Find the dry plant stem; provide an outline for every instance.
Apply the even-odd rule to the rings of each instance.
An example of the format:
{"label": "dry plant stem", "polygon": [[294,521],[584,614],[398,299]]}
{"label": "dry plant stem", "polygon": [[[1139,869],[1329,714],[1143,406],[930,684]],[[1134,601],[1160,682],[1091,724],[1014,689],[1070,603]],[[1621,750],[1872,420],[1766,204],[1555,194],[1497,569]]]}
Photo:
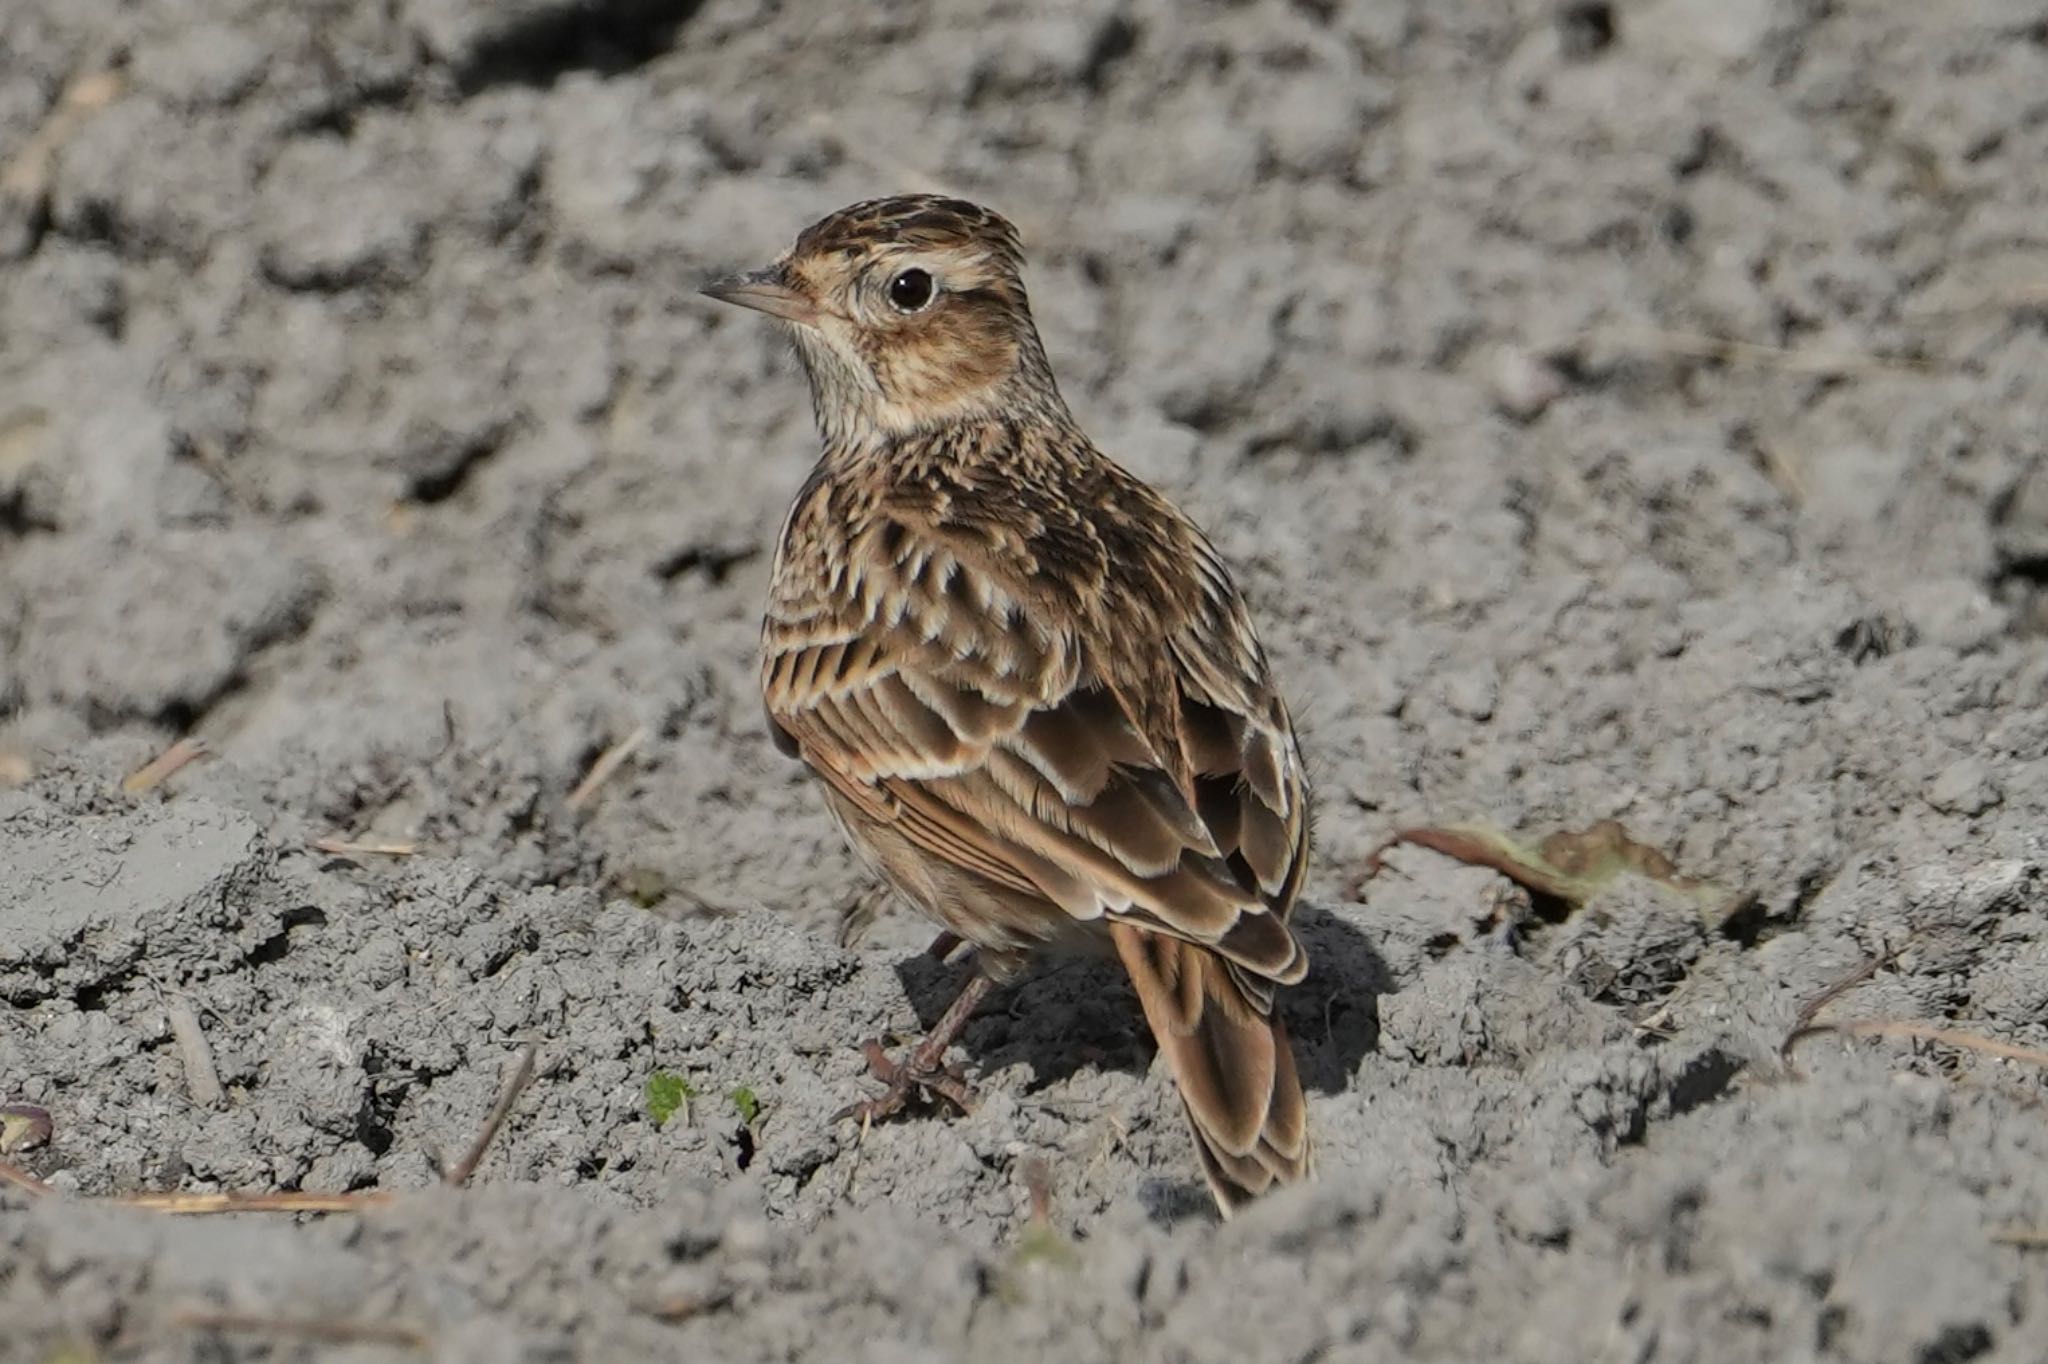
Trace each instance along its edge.
{"label": "dry plant stem", "polygon": [[872,1126],[871,1115],[862,1115],[846,1177],[840,1192],[840,1202],[850,1202],[856,1190],[863,1152]]}
{"label": "dry plant stem", "polygon": [[1029,1220],[1049,1225],[1051,1218],[1051,1178],[1049,1164],[1044,1155],[1035,1153],[1024,1159],[1022,1173],[1029,1200]]}
{"label": "dry plant stem", "polygon": [[398,1324],[323,1318],[293,1318],[188,1308],[171,1316],[170,1325],[191,1329],[287,1336],[330,1344],[378,1344],[410,1349],[426,1349],[431,1340],[419,1330]]}
{"label": "dry plant stem", "polygon": [[1931,1024],[1904,1020],[1867,1020],[1853,1023],[1811,1025],[1793,1034],[1792,1041],[1814,1034],[1833,1033],[1853,1037],[1900,1037],[1930,1041],[2007,1059],[2048,1066],[2048,1050],[2021,1046]]}
{"label": "dry plant stem", "polygon": [[1369,850],[1361,869],[1347,881],[1347,897],[1354,901],[1363,901],[1366,886],[1388,868],[1387,855],[1402,845],[1419,846],[1467,864],[1486,867],[1529,889],[1563,898],[1558,888],[1546,883],[1532,886],[1521,878],[1524,870],[1481,845],[1467,834],[1454,830],[1429,827],[1400,828]]}
{"label": "dry plant stem", "polygon": [[640,727],[606,750],[595,761],[587,774],[567,798],[566,803],[570,811],[579,811],[591,802],[602,787],[650,736],[648,729]]}
{"label": "dry plant stem", "polygon": [[175,1215],[207,1215],[242,1212],[356,1212],[393,1203],[391,1193],[375,1190],[352,1193],[312,1193],[296,1191],[262,1192],[183,1192],[143,1193],[88,1200]]}
{"label": "dry plant stem", "polygon": [[112,103],[122,93],[125,83],[118,71],[101,68],[72,80],[42,125],[22,144],[13,158],[0,171],[0,193],[31,205],[43,204],[49,193],[56,154],[92,114]]}
{"label": "dry plant stem", "polygon": [[137,795],[150,791],[192,762],[209,755],[204,741],[189,737],[179,739],[143,766],[123,779],[120,788],[124,794]]}
{"label": "dry plant stem", "polygon": [[8,1161],[0,1160],[0,1184],[5,1184],[21,1190],[35,1197],[55,1196],[57,1191],[40,1179]]}
{"label": "dry plant stem", "polygon": [[367,855],[402,857],[414,855],[418,850],[416,843],[409,841],[354,841],[335,836],[329,836],[314,841],[311,845],[316,851],[340,856]]}
{"label": "dry plant stem", "polygon": [[[242,1212],[355,1212],[391,1203],[394,1197],[384,1190],[334,1194],[282,1191],[274,1192],[183,1192],[139,1193],[78,1200],[180,1215],[197,1215]],[[36,1197],[64,1198],[58,1190],[12,1163],[0,1159],[0,1184],[10,1185]]]}
{"label": "dry plant stem", "polygon": [[705,1312],[721,1308],[731,1300],[732,1293],[720,1289],[709,1294],[684,1294],[664,1299],[650,1300],[635,1304],[636,1310],[667,1323],[676,1323],[688,1320]]}
{"label": "dry plant stem", "polygon": [[1910,309],[1905,314],[1908,320],[1934,322],[1951,321],[2020,311],[2048,305],[2048,282],[2036,282],[2019,286],[1998,297],[1984,299],[1973,303],[1944,307]]}
{"label": "dry plant stem", "polygon": [[483,1127],[462,1159],[444,1175],[444,1181],[451,1186],[460,1186],[467,1183],[505,1122],[519,1096],[530,1082],[534,1073],[538,1048],[536,1043],[529,1042],[523,1046],[515,1064],[505,1081]]}
{"label": "dry plant stem", "polygon": [[2048,1228],[2036,1227],[2009,1227],[1992,1232],[1990,1238],[1995,1243],[2022,1249],[2048,1249]]}
{"label": "dry plant stem", "polygon": [[1111,1156],[1120,1150],[1128,1149],[1130,1132],[1119,1112],[1112,1110],[1103,1115],[1107,1138],[1100,1142],[1081,1175],[1080,1181],[1084,1186],[1104,1167]]}
{"label": "dry plant stem", "polygon": [[190,1095],[195,1105],[206,1108],[218,1107],[225,1097],[207,1040],[195,1011],[183,999],[171,999],[166,1004],[167,1020],[178,1046]]}
{"label": "dry plant stem", "polygon": [[1825,988],[1802,1005],[1779,1048],[1780,1060],[1790,1069],[1796,1071],[1791,1061],[1791,1052],[1796,1040],[1815,1028],[1815,1019],[1826,1006],[1869,979],[1892,962],[1910,941],[1910,936],[1905,942],[1869,959]]}
{"label": "dry plant stem", "polygon": [[1404,843],[1422,847],[1466,864],[1490,869],[1532,892],[1573,903],[1579,898],[1572,887],[1549,873],[1548,869],[1520,861],[1460,830],[1447,828],[1412,828],[1398,831],[1374,853],[1367,866],[1375,871],[1383,862],[1382,854],[1393,846]]}
{"label": "dry plant stem", "polygon": [[1808,480],[1801,470],[1800,461],[1775,444],[1759,446],[1764,463],[1766,476],[1794,506],[1803,505],[1809,498]]}

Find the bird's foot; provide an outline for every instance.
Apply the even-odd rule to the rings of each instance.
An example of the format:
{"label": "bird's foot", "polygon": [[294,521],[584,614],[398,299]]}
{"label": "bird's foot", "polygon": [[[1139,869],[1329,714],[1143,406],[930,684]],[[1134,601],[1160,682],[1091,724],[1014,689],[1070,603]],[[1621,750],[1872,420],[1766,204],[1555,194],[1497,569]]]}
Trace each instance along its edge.
{"label": "bird's foot", "polygon": [[890,1059],[879,1040],[870,1040],[863,1048],[870,1072],[887,1086],[881,1095],[851,1105],[834,1115],[834,1122],[846,1117],[858,1118],[864,1125],[899,1111],[914,1092],[936,1094],[968,1114],[973,1111],[975,1096],[960,1068],[946,1064],[945,1054],[993,983],[987,975],[978,972],[969,978],[959,995],[922,1040],[899,1062]]}
{"label": "bird's foot", "polygon": [[851,1117],[864,1125],[898,1113],[914,1094],[937,1095],[965,1114],[973,1113],[977,1098],[960,1065],[944,1063],[942,1056],[929,1055],[923,1043],[911,1049],[901,1062],[891,1059],[878,1039],[870,1039],[863,1048],[870,1073],[886,1086],[882,1094],[848,1105],[834,1115],[833,1122]]}

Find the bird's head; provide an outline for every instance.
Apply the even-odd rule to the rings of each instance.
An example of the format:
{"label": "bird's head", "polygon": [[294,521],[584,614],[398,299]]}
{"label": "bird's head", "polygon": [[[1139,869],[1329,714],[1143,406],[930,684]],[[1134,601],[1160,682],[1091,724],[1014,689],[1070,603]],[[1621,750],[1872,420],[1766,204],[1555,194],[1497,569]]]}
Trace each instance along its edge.
{"label": "bird's head", "polygon": [[919,195],[864,201],[806,227],[788,251],[764,269],[720,279],[703,290],[713,298],[766,312],[788,323],[810,380],[818,421],[828,440],[890,439],[997,412],[1065,414],[1033,324],[1021,279],[1022,255],[1016,228],[995,212],[961,199]]}

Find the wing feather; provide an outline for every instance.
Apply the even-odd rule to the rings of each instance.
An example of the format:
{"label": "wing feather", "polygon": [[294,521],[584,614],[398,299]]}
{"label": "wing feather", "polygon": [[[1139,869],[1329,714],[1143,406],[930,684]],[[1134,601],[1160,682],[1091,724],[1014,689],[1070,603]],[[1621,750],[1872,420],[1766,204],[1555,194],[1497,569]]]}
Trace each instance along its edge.
{"label": "wing feather", "polygon": [[1217,951],[1254,1005],[1268,1004],[1272,984],[1297,981],[1307,964],[1287,924],[1308,838],[1300,759],[1243,605],[1214,551],[1190,530],[1198,577],[1194,606],[1180,619],[1151,625],[1129,620],[1104,625],[1153,679],[1141,706],[1111,683],[1107,647],[1081,627],[1049,630],[1024,608],[1032,589],[935,531],[894,520],[850,540],[861,567],[814,578],[802,608],[772,609],[764,637],[762,680],[771,722],[862,815],[886,823],[930,856],[1006,888],[1042,897],[1049,915],[1128,922]]}

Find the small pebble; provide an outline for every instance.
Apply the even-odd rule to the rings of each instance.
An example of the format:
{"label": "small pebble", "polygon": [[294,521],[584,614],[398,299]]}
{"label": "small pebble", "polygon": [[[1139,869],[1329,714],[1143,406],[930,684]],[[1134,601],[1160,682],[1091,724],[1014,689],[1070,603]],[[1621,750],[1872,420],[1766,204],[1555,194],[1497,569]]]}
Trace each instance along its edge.
{"label": "small pebble", "polygon": [[1498,671],[1488,663],[1448,675],[1443,681],[1442,692],[1445,704],[1456,714],[1475,721],[1485,721],[1493,715],[1497,701],[1499,684]]}
{"label": "small pebble", "polygon": [[1503,346],[1494,355],[1491,384],[1494,401],[1503,413],[1517,421],[1528,422],[1540,415],[1566,391],[1566,381],[1553,363],[1521,347]]}

